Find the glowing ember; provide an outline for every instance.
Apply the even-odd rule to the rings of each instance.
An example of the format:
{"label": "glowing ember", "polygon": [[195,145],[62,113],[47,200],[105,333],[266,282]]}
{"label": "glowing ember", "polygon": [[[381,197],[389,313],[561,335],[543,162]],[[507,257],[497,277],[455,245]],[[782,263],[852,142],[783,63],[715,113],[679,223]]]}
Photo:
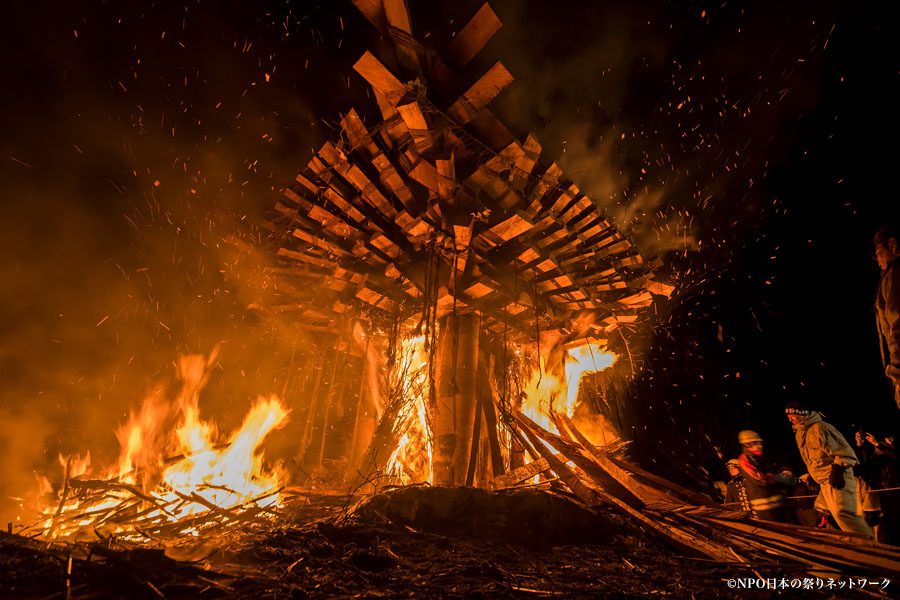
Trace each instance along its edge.
{"label": "glowing ember", "polygon": [[425,482],[432,482],[432,442],[427,414],[428,378],[427,364],[428,356],[424,343],[424,336],[417,336],[402,341],[397,363],[394,368],[393,376],[400,379],[399,385],[394,386],[403,396],[403,407],[398,418],[395,430],[400,437],[397,447],[391,455],[387,469],[388,474],[402,484]]}
{"label": "glowing ember", "polygon": [[533,372],[525,387],[522,412],[545,429],[556,432],[556,428],[551,419],[551,411],[564,413],[571,418],[578,405],[578,394],[580,382],[584,375],[601,371],[613,365],[617,357],[603,347],[593,343],[586,344],[566,350],[564,361],[564,373],[547,371],[543,356],[539,357],[540,367]]}
{"label": "glowing ember", "polygon": [[[215,514],[219,522],[228,521],[249,509],[259,510],[278,504],[283,475],[278,467],[266,471],[260,445],[270,432],[286,424],[288,413],[276,396],[258,398],[238,429],[222,444],[214,424],[200,420],[198,404],[199,395],[207,380],[207,373],[215,358],[215,352],[206,360],[199,356],[181,357],[179,373],[183,386],[174,408],[152,395],[145,399],[138,413],[132,412],[128,423],[116,432],[122,450],[118,464],[101,475],[88,477],[89,454],[83,459],[59,458],[66,469],[66,480],[58,501],[42,511],[46,518],[34,528],[46,537],[77,537],[102,527],[105,533],[141,534],[190,533],[196,535],[204,514]],[[180,417],[174,429],[166,423],[170,414]]]}

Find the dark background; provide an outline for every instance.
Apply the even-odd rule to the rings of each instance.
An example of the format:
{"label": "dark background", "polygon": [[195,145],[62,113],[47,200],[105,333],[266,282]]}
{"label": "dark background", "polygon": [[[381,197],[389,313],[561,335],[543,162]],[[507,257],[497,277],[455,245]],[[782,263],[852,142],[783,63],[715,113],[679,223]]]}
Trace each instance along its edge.
{"label": "dark background", "polygon": [[[517,79],[491,107],[518,137],[533,131],[544,145],[544,161],[555,160],[647,253],[660,255],[677,293],[637,332],[632,354],[638,378],[610,386],[621,409],[617,421],[637,439],[645,465],[689,464],[686,476],[721,478],[721,460],[737,453],[736,432],[748,426],[762,433],[773,460],[801,465],[781,407],[790,400],[807,401],[850,436],[854,425],[891,435],[898,416],[881,371],[872,307],[878,276],[870,238],[880,224],[896,218],[898,33],[896,14],[882,2],[740,3],[505,1],[491,3],[505,25],[464,74],[472,80],[499,58]],[[264,244],[260,223],[317,146],[333,135],[341,113],[352,107],[375,108],[352,64],[366,48],[380,45],[377,33],[349,2],[110,2],[76,1],[6,5],[0,120],[0,447],[4,460],[2,496],[19,494],[62,453],[91,449],[102,464],[115,456],[114,429],[147,393],[171,380],[177,353],[208,353],[218,344],[222,351],[201,408],[230,431],[255,396],[282,390],[287,365],[309,341],[289,324],[246,309],[269,289],[247,258],[237,259],[225,240],[234,233]],[[467,0],[444,3],[410,1],[415,35],[440,49],[482,3]]]}

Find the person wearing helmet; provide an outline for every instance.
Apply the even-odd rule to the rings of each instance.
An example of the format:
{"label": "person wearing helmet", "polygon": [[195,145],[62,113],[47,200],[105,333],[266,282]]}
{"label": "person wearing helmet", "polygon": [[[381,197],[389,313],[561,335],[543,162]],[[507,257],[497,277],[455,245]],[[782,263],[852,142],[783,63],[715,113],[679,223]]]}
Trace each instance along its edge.
{"label": "person wearing helmet", "polygon": [[741,445],[742,453],[738,459],[743,483],[749,501],[751,514],[755,519],[784,522],[784,513],[783,508],[784,498],[781,492],[781,486],[772,469],[765,461],[763,457],[763,441],[760,435],[754,431],[744,430],[739,433],[738,440]]}
{"label": "person wearing helmet", "polygon": [[842,531],[862,533],[874,537],[873,532],[861,515],[857,514],[857,504],[856,484],[852,467],[858,463],[858,459],[842,434],[831,425],[823,421],[821,415],[798,402],[791,402],[785,407],[785,412],[795,432],[795,439],[802,458],[813,480],[820,485],[820,491],[815,503],[816,510],[830,513]]}
{"label": "person wearing helmet", "polygon": [[730,459],[726,464],[730,477],[726,487],[726,492],[724,504],[730,510],[750,512],[750,504],[742,478],[738,459]]}

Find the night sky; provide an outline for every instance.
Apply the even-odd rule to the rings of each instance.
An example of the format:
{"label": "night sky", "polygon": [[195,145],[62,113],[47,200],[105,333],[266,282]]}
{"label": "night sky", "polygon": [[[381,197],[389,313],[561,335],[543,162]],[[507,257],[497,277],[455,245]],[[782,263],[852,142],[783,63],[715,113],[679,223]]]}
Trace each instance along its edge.
{"label": "night sky", "polygon": [[[555,160],[647,254],[659,254],[677,291],[637,333],[637,380],[620,388],[643,462],[664,467],[661,445],[717,478],[723,476],[716,452],[737,454],[736,431],[750,426],[764,434],[773,458],[801,466],[781,407],[790,400],[805,400],[851,436],[853,425],[890,435],[899,416],[881,371],[872,307],[878,276],[870,239],[880,224],[898,218],[896,151],[900,31],[885,2],[742,3],[519,1],[491,2],[504,26],[463,75],[473,80],[499,58],[517,79],[491,107],[519,138],[533,131],[544,145],[543,161]],[[263,294],[253,265],[237,264],[226,240],[232,233],[265,246],[260,225],[295,176],[349,108],[376,114],[365,83],[350,67],[365,49],[382,47],[377,33],[349,2],[109,2],[75,1],[7,5],[0,140],[0,279],[0,452],[8,458],[0,492],[13,495],[61,452],[91,450],[109,460],[116,446],[112,431],[149,390],[171,376],[178,352],[206,353],[221,343],[220,366],[208,396],[208,412],[231,427],[253,397],[282,389],[285,364],[301,337],[287,322],[273,322],[246,308]],[[465,0],[445,3],[410,1],[415,35],[440,49],[482,3]]]}

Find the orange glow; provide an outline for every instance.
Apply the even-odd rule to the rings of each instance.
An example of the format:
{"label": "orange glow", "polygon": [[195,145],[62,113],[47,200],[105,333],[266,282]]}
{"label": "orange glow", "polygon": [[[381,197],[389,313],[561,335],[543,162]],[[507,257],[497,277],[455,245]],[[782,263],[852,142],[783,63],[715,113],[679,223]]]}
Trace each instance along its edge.
{"label": "orange glow", "polygon": [[587,343],[565,351],[564,364],[564,373],[548,372],[543,357],[539,356],[540,368],[534,369],[525,387],[522,408],[523,413],[549,431],[557,431],[551,419],[551,411],[565,414],[572,417],[578,405],[578,393],[581,380],[584,375],[601,371],[613,365],[617,357],[602,346],[592,343]]}
{"label": "orange glow", "polygon": [[[56,538],[94,536],[93,529],[102,524],[107,533],[131,534],[127,520],[116,525],[102,522],[105,512],[136,501],[140,503],[141,522],[175,523],[190,515],[200,515],[219,508],[236,515],[248,508],[276,506],[285,477],[278,466],[266,469],[260,446],[267,435],[287,422],[288,412],[276,396],[259,397],[245,417],[241,426],[223,442],[214,424],[201,420],[198,402],[200,393],[207,381],[209,369],[215,360],[215,352],[208,359],[198,356],[182,357],[178,366],[182,389],[173,407],[157,398],[158,394],[148,396],[137,413],[132,411],[128,423],[116,431],[121,448],[118,463],[104,473],[89,473],[90,458],[59,458],[63,466],[67,464],[71,484],[77,484],[79,479],[101,480],[109,491],[86,500],[76,492],[70,492],[62,504],[57,501],[42,511],[46,518],[38,528],[44,536]],[[170,414],[179,417],[177,428],[166,426]],[[198,535],[196,528],[187,528],[181,532]],[[144,496],[136,497],[135,490]]]}
{"label": "orange glow", "polygon": [[403,380],[398,387],[404,397],[404,408],[398,417],[395,429],[400,435],[400,439],[388,462],[387,474],[401,484],[432,482],[432,442],[428,422],[427,408],[428,390],[427,352],[424,344],[425,340],[424,335],[403,340],[393,375]]}

